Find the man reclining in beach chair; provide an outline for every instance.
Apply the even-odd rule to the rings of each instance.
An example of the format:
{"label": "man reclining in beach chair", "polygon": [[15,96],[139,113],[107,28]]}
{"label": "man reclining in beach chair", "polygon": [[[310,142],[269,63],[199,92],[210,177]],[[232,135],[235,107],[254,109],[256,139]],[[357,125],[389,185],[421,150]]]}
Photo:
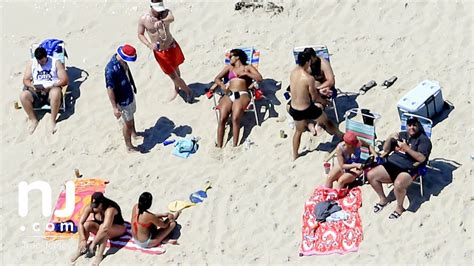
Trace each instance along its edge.
{"label": "man reclining in beach chair", "polygon": [[296,160],[299,156],[298,151],[302,134],[307,129],[314,135],[316,135],[316,125],[318,124],[322,126],[328,133],[336,135],[342,139],[343,134],[334,123],[331,122],[323,111],[321,105],[315,102],[316,98],[315,79],[309,72],[311,61],[311,54],[307,52],[298,53],[298,64],[290,75],[290,84],[292,96],[289,109],[289,113],[295,121],[295,132],[293,138],[293,159]]}
{"label": "man reclining in beach chair", "polygon": [[46,49],[42,47],[39,47],[34,50],[34,58],[27,63],[23,79],[24,88],[20,96],[20,100],[23,107],[28,116],[30,122],[29,129],[31,135],[38,125],[38,121],[34,108],[39,108],[46,104],[49,104],[51,108],[51,131],[54,135],[56,131],[56,120],[63,97],[62,87],[66,87],[69,81],[64,65],[60,60],[48,55]]}
{"label": "man reclining in beach chair", "polygon": [[426,134],[418,117],[411,117],[406,120],[406,133],[404,131],[390,135],[385,142],[383,148],[385,155],[394,150],[387,158],[386,162],[370,170],[367,174],[368,181],[378,195],[380,200],[374,207],[374,213],[378,213],[389,203],[382,187],[382,183],[394,183],[394,192],[397,203],[395,210],[390,214],[389,219],[398,219],[405,210],[403,204],[407,188],[413,181],[413,175],[417,175],[418,168],[424,165],[427,161],[431,151],[432,145],[430,139]]}
{"label": "man reclining in beach chair", "polygon": [[[253,81],[260,82],[262,81],[262,76],[254,66],[248,63],[248,55],[241,49],[232,49],[230,52],[230,63],[224,67],[222,71],[214,78],[215,84],[210,90],[211,94],[218,86],[226,93],[221,98],[216,108],[219,112],[217,135],[217,147],[221,148],[223,145],[225,127],[228,117],[232,112],[233,140],[233,145],[234,147],[238,145],[240,126],[240,121],[244,113],[253,97],[249,89],[253,82]],[[229,84],[227,88],[222,79],[225,77],[229,78]]]}

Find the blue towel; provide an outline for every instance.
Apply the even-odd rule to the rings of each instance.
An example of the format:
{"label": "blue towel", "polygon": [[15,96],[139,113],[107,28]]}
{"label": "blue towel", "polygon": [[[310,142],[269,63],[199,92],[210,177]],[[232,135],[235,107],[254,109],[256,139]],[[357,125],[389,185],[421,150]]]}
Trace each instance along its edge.
{"label": "blue towel", "polygon": [[54,39],[46,39],[38,46],[46,49],[48,55],[51,56],[52,56],[54,52],[60,53],[64,52],[62,51],[62,47],[58,45],[64,42],[62,41],[64,40]]}
{"label": "blue towel", "polygon": [[199,146],[197,142],[198,140],[194,138],[192,139],[183,138],[183,139],[178,140],[175,145],[175,147],[172,154],[179,157],[184,158],[186,158],[197,151],[199,147]]}

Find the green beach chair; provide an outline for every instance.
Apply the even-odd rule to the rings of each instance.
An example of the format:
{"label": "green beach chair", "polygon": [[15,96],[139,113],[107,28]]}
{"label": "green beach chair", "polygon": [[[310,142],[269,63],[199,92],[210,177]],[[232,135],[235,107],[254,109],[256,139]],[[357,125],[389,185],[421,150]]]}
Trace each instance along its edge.
{"label": "green beach chair", "polygon": [[[377,120],[381,118],[381,115],[371,112],[365,111],[366,109],[354,108],[347,111],[344,116],[346,122],[346,126],[345,133],[351,132],[355,134],[358,139],[374,147],[375,147],[376,136],[375,125]],[[362,145],[361,149],[361,153],[360,158],[364,161],[370,158],[370,149]],[[325,161],[326,162],[332,160],[331,164],[334,165],[334,161],[337,149],[334,149],[329,155]],[[365,170],[362,175],[362,180],[365,184]]]}

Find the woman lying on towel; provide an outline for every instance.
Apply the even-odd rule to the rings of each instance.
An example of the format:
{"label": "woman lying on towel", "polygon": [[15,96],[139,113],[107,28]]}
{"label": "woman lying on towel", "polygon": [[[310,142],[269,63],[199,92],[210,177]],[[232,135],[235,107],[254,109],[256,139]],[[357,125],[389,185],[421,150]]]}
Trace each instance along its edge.
{"label": "woman lying on towel", "polygon": [[[150,192],[145,192],[140,195],[138,203],[134,205],[132,212],[132,234],[135,244],[143,248],[151,248],[160,245],[176,226],[175,220],[178,218],[180,212],[173,214],[169,213],[159,214],[153,214],[148,210],[152,204],[152,196]],[[177,240],[169,240],[168,243],[172,243]]]}
{"label": "woman lying on towel", "polygon": [[[247,55],[242,49],[234,49],[230,51],[230,64],[225,66],[223,70],[216,76],[215,81],[216,87],[219,86],[226,94],[221,98],[217,107],[220,113],[217,134],[217,147],[221,148],[223,144],[225,125],[230,114],[232,113],[233,133],[233,147],[238,145],[240,126],[240,122],[245,110],[250,102],[250,95],[248,90],[251,85],[253,80],[260,82],[262,78],[261,74],[251,65],[247,65]],[[226,86],[222,80],[226,75],[229,80],[229,85],[226,89]]]}
{"label": "woman lying on towel", "polygon": [[356,178],[362,174],[362,161],[360,157],[361,153],[361,149],[360,148],[362,145],[368,147],[370,151],[373,155],[377,156],[376,152],[372,146],[367,143],[360,140],[357,137],[354,133],[349,131],[343,135],[343,142],[339,143],[336,148],[337,149],[336,154],[338,163],[336,163],[329,173],[326,182],[326,187],[332,188],[334,180],[338,182],[338,188],[344,188],[349,184],[355,181]]}
{"label": "woman lying on towel", "polygon": [[[91,205],[86,206],[80,220],[78,228],[79,236],[79,244],[76,252],[71,259],[71,263],[88,250],[93,255],[97,246],[99,246],[95,256],[96,258],[94,265],[98,265],[102,260],[106,245],[108,239],[112,239],[123,235],[126,231],[125,221],[122,216],[120,207],[117,203],[107,198],[100,192],[95,192],[91,197]],[[90,233],[95,235],[93,242],[87,243]],[[89,249],[86,248],[89,243]],[[88,219],[90,215],[92,219]]]}

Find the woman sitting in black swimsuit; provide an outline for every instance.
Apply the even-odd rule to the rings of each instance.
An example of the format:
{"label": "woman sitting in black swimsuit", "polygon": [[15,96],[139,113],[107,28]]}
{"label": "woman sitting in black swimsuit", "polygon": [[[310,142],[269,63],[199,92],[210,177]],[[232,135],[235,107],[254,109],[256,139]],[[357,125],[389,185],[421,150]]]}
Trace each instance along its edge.
{"label": "woman sitting in black swimsuit", "polygon": [[[92,254],[98,244],[99,246],[95,256],[96,258],[95,264],[98,265],[102,260],[106,245],[107,240],[123,235],[126,231],[125,222],[122,216],[120,207],[117,203],[107,198],[100,192],[95,192],[91,197],[91,204],[85,208],[80,220],[78,227],[79,237],[79,244],[76,252],[71,259],[71,262],[76,261],[78,257],[87,252],[87,241],[91,232],[95,235],[94,240],[89,245],[89,250]],[[93,220],[87,220],[91,214]]]}

